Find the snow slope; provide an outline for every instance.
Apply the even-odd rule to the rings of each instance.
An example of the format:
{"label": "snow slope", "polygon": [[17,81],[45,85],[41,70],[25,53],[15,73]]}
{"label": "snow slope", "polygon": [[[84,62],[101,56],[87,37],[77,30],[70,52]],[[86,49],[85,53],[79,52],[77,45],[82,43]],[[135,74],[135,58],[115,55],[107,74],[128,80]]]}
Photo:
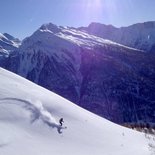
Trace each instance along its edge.
{"label": "snow slope", "polygon": [[[143,134],[120,126],[106,120],[79,107],[65,99],[33,83],[10,72],[0,68],[0,132],[0,155],[52,155],[50,154],[59,155],[80,155],[129,155],[133,154],[140,155],[150,155],[151,153],[148,145],[148,141]],[[58,121],[62,116],[65,122],[64,125],[68,128],[60,127]]]}

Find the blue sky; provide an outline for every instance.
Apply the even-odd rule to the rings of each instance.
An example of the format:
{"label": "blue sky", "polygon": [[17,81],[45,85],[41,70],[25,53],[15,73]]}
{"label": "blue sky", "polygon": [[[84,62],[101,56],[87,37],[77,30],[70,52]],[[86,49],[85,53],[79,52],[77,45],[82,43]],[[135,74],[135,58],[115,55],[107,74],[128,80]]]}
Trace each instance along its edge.
{"label": "blue sky", "polygon": [[21,39],[25,37],[30,35],[43,24],[46,23],[51,22],[57,25],[78,27],[81,26],[86,26],[92,22],[98,22],[106,24],[111,24],[117,27],[126,26],[136,23],[140,22],[151,21],[155,21],[155,0],[0,0],[0,32],[2,33],[6,32],[12,35]]}

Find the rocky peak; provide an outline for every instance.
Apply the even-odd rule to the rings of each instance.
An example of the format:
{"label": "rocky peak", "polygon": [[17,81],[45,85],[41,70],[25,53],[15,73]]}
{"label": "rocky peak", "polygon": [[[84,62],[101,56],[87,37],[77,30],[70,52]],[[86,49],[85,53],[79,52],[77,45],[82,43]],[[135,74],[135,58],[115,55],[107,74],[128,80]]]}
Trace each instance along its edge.
{"label": "rocky peak", "polygon": [[46,31],[50,31],[54,33],[56,33],[60,32],[61,28],[60,30],[60,27],[54,24],[50,23],[46,24],[43,24],[40,28],[39,30]]}

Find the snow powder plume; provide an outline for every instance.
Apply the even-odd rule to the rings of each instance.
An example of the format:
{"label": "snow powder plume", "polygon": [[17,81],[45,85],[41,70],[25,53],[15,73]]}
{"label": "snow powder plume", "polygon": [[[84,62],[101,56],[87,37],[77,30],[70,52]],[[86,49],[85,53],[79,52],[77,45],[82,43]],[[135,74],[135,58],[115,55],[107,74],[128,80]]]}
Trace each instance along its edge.
{"label": "snow powder plume", "polygon": [[35,102],[36,109],[38,110],[39,114],[39,116],[43,122],[47,123],[49,125],[54,127],[55,125],[59,125],[58,124],[55,119],[56,118],[52,117],[51,113],[46,110],[43,106],[41,102],[41,100],[40,102],[39,100]]}

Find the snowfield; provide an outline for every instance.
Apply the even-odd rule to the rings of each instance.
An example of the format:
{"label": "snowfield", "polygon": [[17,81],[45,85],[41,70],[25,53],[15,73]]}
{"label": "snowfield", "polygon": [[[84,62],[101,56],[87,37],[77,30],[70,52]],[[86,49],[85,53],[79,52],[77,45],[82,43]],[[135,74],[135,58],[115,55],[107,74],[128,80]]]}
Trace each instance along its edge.
{"label": "snowfield", "polygon": [[[143,133],[137,132],[115,124],[83,109],[63,98],[23,78],[1,68],[0,69],[0,155],[74,155],[144,155],[149,155],[153,154],[150,146],[151,142],[147,139]],[[64,120],[63,128],[59,126],[59,120],[62,116]]]}

